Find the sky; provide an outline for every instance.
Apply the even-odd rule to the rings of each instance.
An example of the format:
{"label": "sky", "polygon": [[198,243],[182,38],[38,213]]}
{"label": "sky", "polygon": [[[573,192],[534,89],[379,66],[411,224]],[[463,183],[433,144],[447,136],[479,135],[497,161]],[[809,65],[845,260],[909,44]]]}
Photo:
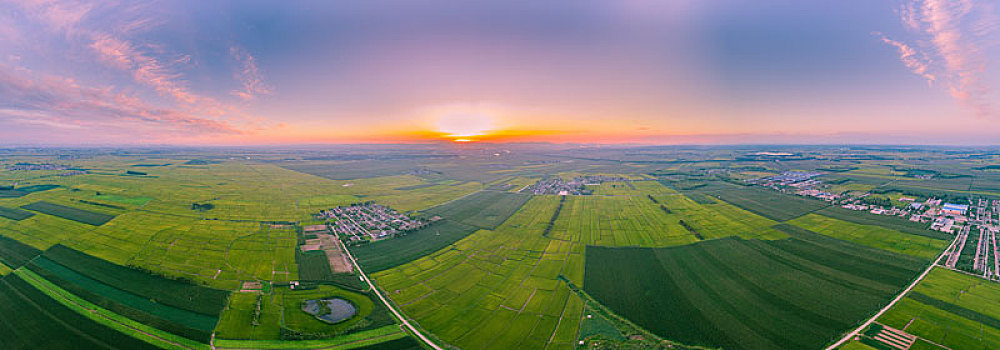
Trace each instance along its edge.
{"label": "sky", "polygon": [[137,1],[0,0],[0,145],[89,145],[122,144],[237,145],[433,142],[437,141],[679,144],[754,143],[1000,144],[1000,3],[995,0],[793,1],[758,0],[490,1]]}

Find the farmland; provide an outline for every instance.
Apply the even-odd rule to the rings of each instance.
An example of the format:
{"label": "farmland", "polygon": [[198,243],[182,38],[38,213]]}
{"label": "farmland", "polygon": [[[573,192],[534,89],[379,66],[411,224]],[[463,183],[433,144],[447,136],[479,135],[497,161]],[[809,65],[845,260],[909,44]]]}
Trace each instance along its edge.
{"label": "farmland", "polygon": [[[308,237],[303,228],[337,220],[313,216],[321,210],[370,201],[422,220],[441,217],[423,229],[367,244],[339,237],[388,301],[435,343],[463,349],[572,348],[599,346],[644,347],[662,340],[680,349],[688,345],[733,348],[821,348],[868,317],[899,293],[953,238],[902,218],[851,211],[816,200],[733,183],[781,171],[712,161],[627,162],[541,156],[508,159],[443,157],[418,160],[307,160],[297,154],[250,160],[206,155],[136,159],[109,155],[71,161],[87,173],[59,177],[45,171],[0,171],[0,179],[30,190],[0,199],[0,276],[5,279],[4,299],[26,300],[78,316],[71,325],[49,324],[40,329],[67,334],[66,341],[92,342],[121,336],[142,346],[206,349],[211,338],[218,349],[266,348],[270,349],[420,347],[354,271],[334,274],[325,252],[298,249]],[[994,297],[976,279],[958,283],[936,271],[878,323],[920,334],[913,348],[937,344],[995,346],[970,329],[988,329],[990,310],[977,301]],[[516,192],[544,177],[574,178],[588,176],[623,178],[589,187],[593,195],[565,196]],[[306,300],[342,297],[361,310],[357,316],[336,324],[323,323],[301,309]],[[886,167],[862,167],[836,175],[875,189],[897,177]],[[317,176],[293,170],[313,166],[326,169]],[[103,335],[80,339],[77,326]],[[147,176],[123,176],[128,168],[146,172]],[[725,176],[704,169],[732,166]],[[26,347],[18,335],[10,347]],[[940,286],[967,292],[947,294]],[[849,347],[871,346],[853,341]]]}

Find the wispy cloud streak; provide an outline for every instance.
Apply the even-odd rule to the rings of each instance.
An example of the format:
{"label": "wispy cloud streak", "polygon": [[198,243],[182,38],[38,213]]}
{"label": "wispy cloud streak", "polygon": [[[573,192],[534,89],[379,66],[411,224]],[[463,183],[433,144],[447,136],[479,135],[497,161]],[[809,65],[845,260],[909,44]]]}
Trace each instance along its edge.
{"label": "wispy cloud streak", "polygon": [[918,55],[918,50],[906,44],[889,38],[883,35],[879,34],[883,42],[895,47],[899,54],[899,58],[907,68],[908,68],[914,73],[926,79],[929,85],[932,85],[936,78],[934,74],[930,73],[930,67],[931,61],[927,59],[925,54]]}
{"label": "wispy cloud streak", "polygon": [[274,88],[266,84],[258,67],[254,56],[237,46],[230,46],[230,53],[239,64],[239,69],[234,77],[241,82],[243,90],[235,90],[230,93],[244,100],[252,100],[259,95],[267,95],[271,93]]}

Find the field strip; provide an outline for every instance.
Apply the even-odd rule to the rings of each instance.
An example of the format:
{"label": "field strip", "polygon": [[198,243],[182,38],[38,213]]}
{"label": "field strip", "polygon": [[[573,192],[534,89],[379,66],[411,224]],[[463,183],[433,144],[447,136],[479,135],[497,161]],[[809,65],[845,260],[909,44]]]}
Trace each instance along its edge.
{"label": "field strip", "polygon": [[[351,349],[385,342],[407,337],[407,333],[399,326],[394,324],[372,330],[340,336],[328,339],[312,340],[249,340],[215,339],[213,343],[213,349],[238,350],[262,349],[273,350],[332,350]],[[378,334],[372,337],[372,333]],[[387,332],[383,330],[391,329]]]}
{"label": "field strip", "polygon": [[31,285],[63,305],[97,322],[128,335],[135,337],[137,333],[141,334],[145,337],[136,337],[157,346],[162,346],[166,345],[170,348],[179,349],[208,349],[209,345],[186,339],[134,321],[81,299],[28,270],[22,268],[13,272]]}
{"label": "field strip", "polygon": [[391,305],[374,284],[356,261],[343,242],[337,240],[343,250],[357,269],[359,274],[370,287],[372,291],[376,294],[383,303],[403,324],[406,327],[422,341],[435,350],[443,350],[443,349],[422,333],[407,320],[396,308]]}
{"label": "field strip", "polygon": [[[904,298],[919,282],[921,282],[940,261],[944,257],[948,250],[946,248],[925,271],[895,298],[893,300],[865,322],[833,344],[825,348],[825,350],[833,350],[851,340],[878,318],[894,306],[898,302]],[[952,245],[956,245],[956,241],[952,241]]]}

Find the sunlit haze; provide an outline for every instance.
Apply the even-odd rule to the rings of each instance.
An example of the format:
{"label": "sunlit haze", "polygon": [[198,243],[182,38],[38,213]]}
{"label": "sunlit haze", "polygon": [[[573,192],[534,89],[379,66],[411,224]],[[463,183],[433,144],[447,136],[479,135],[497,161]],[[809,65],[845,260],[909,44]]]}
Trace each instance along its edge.
{"label": "sunlit haze", "polygon": [[0,139],[9,144],[168,144],[223,145],[435,142],[439,141],[680,144],[753,143],[995,144],[1000,138],[1000,34],[997,2],[983,0],[845,1],[546,1],[542,2],[356,1],[170,1],[138,2],[52,0],[48,1],[3,1],[0,13]]}

